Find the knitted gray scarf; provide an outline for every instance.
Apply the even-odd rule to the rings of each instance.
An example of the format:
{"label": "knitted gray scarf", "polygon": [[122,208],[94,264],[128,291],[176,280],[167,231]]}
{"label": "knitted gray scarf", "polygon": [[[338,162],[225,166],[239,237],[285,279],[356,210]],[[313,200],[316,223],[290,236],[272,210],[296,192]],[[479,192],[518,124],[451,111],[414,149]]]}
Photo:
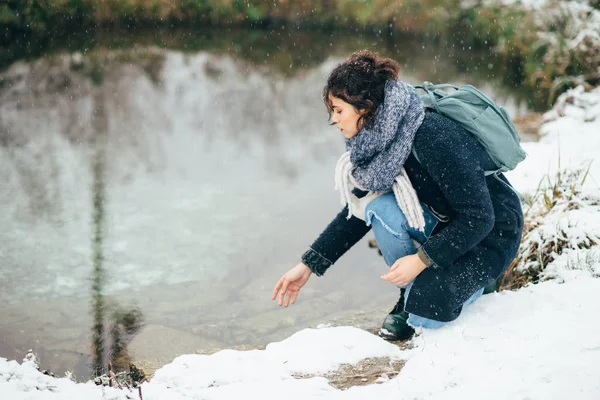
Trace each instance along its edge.
{"label": "knitted gray scarf", "polygon": [[[413,88],[399,81],[390,81],[386,84],[384,101],[377,112],[372,129],[363,129],[354,137],[346,141],[347,150],[338,161],[335,174],[336,189],[340,191],[341,204],[348,206],[348,219],[353,215],[365,220],[364,209],[367,203],[385,191],[392,191],[399,207],[405,215],[410,226],[424,232],[425,222],[420,202],[403,166],[411,151],[415,134],[424,119],[424,111],[420,99]],[[359,201],[351,192],[351,186],[371,192]]]}
{"label": "knitted gray scarf", "polygon": [[411,151],[415,134],[424,119],[424,109],[417,93],[414,88],[400,81],[387,81],[385,88],[385,97],[376,114],[374,124],[371,129],[364,128],[354,137],[346,140],[346,149],[350,151],[350,161],[354,167],[352,175],[363,187],[371,191],[380,191],[391,190],[395,179],[400,173]]}

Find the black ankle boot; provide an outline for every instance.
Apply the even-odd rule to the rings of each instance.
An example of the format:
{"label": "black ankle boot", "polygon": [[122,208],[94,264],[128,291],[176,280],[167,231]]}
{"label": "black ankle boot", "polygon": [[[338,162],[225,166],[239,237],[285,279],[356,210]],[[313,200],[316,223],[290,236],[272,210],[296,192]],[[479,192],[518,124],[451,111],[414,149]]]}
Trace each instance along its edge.
{"label": "black ankle boot", "polygon": [[397,341],[398,340],[406,340],[412,337],[414,333],[414,329],[407,324],[407,320],[409,315],[404,309],[404,295],[405,289],[400,289],[400,298],[390,313],[386,317],[379,331],[379,336],[387,340]]}

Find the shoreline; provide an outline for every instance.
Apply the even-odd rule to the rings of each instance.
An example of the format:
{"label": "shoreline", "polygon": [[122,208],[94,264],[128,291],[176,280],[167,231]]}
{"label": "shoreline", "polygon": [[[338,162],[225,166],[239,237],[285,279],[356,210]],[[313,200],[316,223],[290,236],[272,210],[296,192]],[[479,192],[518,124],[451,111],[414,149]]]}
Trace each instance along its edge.
{"label": "shoreline", "polygon": [[[412,34],[437,43],[469,49],[486,49],[500,58],[509,73],[517,77],[525,90],[532,92],[538,107],[553,105],[560,94],[581,84],[591,88],[600,84],[597,69],[599,46],[597,20],[600,11],[597,4],[590,2],[531,0],[509,3],[499,0],[474,6],[465,0],[442,0],[429,8],[403,1],[391,5],[369,2],[350,6],[342,0],[303,3],[281,2],[276,6],[266,1],[257,1],[241,6],[236,2],[209,1],[109,0],[100,4],[91,0],[78,0],[59,4],[51,2],[42,4],[16,3],[0,6],[0,44],[7,45],[15,41],[22,43],[52,38],[82,30],[87,35],[93,35],[103,27],[130,27],[148,26],[172,29],[187,24],[195,29],[211,27],[222,30],[243,27],[267,31],[286,27],[297,32],[308,31],[371,33],[387,39],[395,35]],[[570,29],[571,25],[580,27],[580,31]]]}
{"label": "shoreline", "polygon": [[[248,29],[259,32],[280,30],[295,34],[304,32],[347,33],[354,36],[369,35],[391,42],[402,36],[415,36],[420,40],[456,48],[485,50],[495,54],[506,67],[507,73],[521,80],[515,84],[526,84],[530,91],[537,90],[543,98],[536,100],[541,104],[547,103],[546,98],[551,95],[547,88],[534,82],[528,82],[524,74],[525,69],[539,69],[543,61],[531,56],[531,49],[536,39],[533,34],[518,26],[531,26],[533,18],[532,11],[525,6],[513,4],[509,5],[498,3],[478,7],[476,12],[460,0],[444,0],[432,8],[401,2],[383,7],[377,2],[357,3],[351,7],[341,0],[333,0],[330,5],[319,2],[298,5],[292,2],[280,2],[276,8],[267,2],[254,2],[240,8],[230,3],[222,4],[218,1],[198,2],[161,2],[122,0],[109,1],[99,6],[90,0],[79,0],[77,8],[69,8],[65,5],[51,7],[42,5],[35,15],[31,9],[4,10],[4,18],[0,20],[0,28],[4,27],[5,34],[0,39],[4,44],[43,41],[75,34],[79,31],[87,35],[98,35],[104,30],[124,29],[134,31],[139,28],[150,27],[154,29],[176,29],[186,26],[193,30],[209,28],[215,30]],[[502,21],[515,21],[507,26]]]}

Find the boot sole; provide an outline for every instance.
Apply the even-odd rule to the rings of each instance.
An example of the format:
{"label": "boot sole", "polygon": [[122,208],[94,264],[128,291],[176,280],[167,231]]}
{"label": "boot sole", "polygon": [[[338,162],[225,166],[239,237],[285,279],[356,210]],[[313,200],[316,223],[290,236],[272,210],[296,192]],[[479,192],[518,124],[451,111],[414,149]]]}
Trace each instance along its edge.
{"label": "boot sole", "polygon": [[385,340],[390,341],[403,341],[408,340],[412,338],[414,334],[414,330],[409,334],[408,334],[401,336],[397,336],[393,334],[389,333],[389,331],[380,329],[378,332],[378,336],[379,336]]}

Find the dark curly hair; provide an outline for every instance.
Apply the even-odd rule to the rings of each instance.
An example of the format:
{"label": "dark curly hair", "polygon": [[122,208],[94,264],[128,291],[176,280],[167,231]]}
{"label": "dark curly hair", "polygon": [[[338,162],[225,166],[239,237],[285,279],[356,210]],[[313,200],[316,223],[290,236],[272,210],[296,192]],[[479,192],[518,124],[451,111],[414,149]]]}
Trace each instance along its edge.
{"label": "dark curly hair", "polygon": [[376,112],[384,99],[385,83],[390,80],[398,80],[399,66],[397,62],[389,58],[380,57],[377,53],[365,50],[351,53],[348,59],[335,67],[330,74],[322,93],[323,100],[330,116],[333,111],[330,95],[338,98],[352,105],[357,111],[364,110],[364,114],[359,119],[357,123],[359,128],[372,126]]}

